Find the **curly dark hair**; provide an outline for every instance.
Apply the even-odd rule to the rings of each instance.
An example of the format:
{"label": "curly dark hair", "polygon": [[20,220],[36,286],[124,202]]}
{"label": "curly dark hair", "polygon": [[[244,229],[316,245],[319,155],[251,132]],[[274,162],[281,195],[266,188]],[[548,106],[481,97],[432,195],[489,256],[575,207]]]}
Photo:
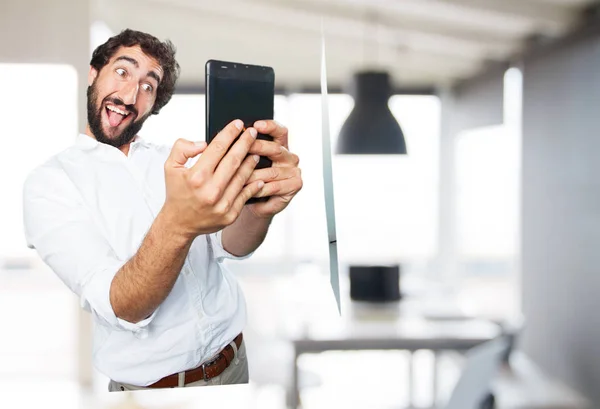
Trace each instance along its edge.
{"label": "curly dark hair", "polygon": [[160,109],[168,103],[174,93],[175,85],[180,73],[180,67],[175,58],[176,49],[172,42],[168,40],[164,42],[149,34],[129,29],[126,29],[117,35],[112,37],[94,50],[90,63],[98,72],[105,66],[120,47],[128,47],[139,46],[145,54],[155,59],[160,65],[164,72],[163,78],[158,87],[156,99],[151,113],[155,115],[159,113]]}

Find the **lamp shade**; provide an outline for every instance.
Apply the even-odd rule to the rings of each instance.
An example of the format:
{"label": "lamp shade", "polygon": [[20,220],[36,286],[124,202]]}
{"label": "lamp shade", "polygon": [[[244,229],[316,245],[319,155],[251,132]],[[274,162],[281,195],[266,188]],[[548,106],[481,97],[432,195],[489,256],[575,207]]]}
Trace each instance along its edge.
{"label": "lamp shade", "polygon": [[388,101],[391,95],[391,91],[389,74],[385,72],[367,71],[354,74],[351,94],[354,98],[355,105],[340,131],[336,148],[336,154],[406,154],[407,152],[403,131],[388,107]]}

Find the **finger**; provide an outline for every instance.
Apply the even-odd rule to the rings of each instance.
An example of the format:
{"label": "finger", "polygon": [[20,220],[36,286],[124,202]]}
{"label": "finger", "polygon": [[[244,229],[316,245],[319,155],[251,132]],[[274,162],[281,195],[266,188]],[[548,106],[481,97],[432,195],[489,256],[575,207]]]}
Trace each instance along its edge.
{"label": "finger", "polygon": [[270,168],[256,169],[251,174],[246,183],[251,183],[258,180],[261,180],[267,183],[272,181],[290,179],[295,177],[299,177],[301,173],[299,168],[279,167],[268,167]]}
{"label": "finger", "polygon": [[248,153],[257,154],[261,156],[266,156],[279,166],[283,165],[294,166],[298,166],[299,162],[299,157],[295,154],[291,152],[277,142],[268,141],[257,139],[251,147]]}
{"label": "finger", "polygon": [[288,129],[284,126],[273,120],[262,120],[255,122],[254,126],[260,133],[270,135],[283,146],[288,147]]}
{"label": "finger", "polygon": [[233,141],[238,137],[243,127],[243,122],[237,118],[222,129],[208,145],[202,156],[194,166],[192,169],[196,170],[200,168],[208,169],[211,173],[214,171],[223,157],[224,157]]}
{"label": "finger", "polygon": [[194,142],[180,138],[174,144],[166,161],[165,165],[177,167],[185,165],[188,159],[192,158],[203,152],[207,148],[207,144],[203,141],[199,142]]}
{"label": "finger", "polygon": [[214,175],[214,183],[220,186],[225,186],[229,183],[231,179],[236,173],[242,164],[244,160],[248,155],[249,148],[255,140],[257,132],[254,128],[247,128],[244,132],[217,166]]}
{"label": "finger", "polygon": [[245,204],[250,198],[255,196],[261,189],[264,185],[264,181],[256,181],[244,187],[235,200],[233,205],[231,209],[237,213],[235,214],[240,214]]}
{"label": "finger", "polygon": [[280,161],[285,151],[282,146],[279,142],[256,139],[251,146],[248,153],[255,154],[262,156],[268,157],[274,161]]}
{"label": "finger", "polygon": [[257,164],[259,159],[257,155],[250,155],[244,160],[242,164],[237,170],[223,192],[222,199],[225,206],[233,204],[239,194],[247,183],[248,179],[254,170]]}
{"label": "finger", "polygon": [[302,180],[299,178],[290,178],[290,179],[274,181],[265,183],[264,187],[254,196],[256,197],[260,197],[277,196],[288,197],[291,199],[302,187]]}

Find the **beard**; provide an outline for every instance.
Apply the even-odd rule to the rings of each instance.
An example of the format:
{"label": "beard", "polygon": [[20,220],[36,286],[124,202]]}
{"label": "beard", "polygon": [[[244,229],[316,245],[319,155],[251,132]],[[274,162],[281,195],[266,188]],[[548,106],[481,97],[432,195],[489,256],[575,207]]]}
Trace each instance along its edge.
{"label": "beard", "polygon": [[[104,131],[102,127],[102,110],[105,109],[103,101],[96,108],[95,104],[98,98],[98,91],[96,85],[96,79],[87,90],[87,114],[88,124],[92,133],[97,141],[118,148],[131,142],[136,135],[141,129],[144,122],[151,114],[151,112],[140,118],[136,122],[135,118],[120,134],[110,138]],[[114,98],[108,98],[104,100],[112,102],[116,105],[124,106],[130,113],[129,115],[137,114],[137,110],[132,106],[126,106],[121,100]]]}

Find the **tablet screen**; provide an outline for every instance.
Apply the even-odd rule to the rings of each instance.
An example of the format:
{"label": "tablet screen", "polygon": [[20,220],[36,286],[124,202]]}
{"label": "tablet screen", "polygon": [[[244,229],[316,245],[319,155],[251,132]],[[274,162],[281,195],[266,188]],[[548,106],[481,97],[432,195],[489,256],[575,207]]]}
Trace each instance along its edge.
{"label": "tablet screen", "polygon": [[207,142],[211,141],[214,136],[230,122],[235,119],[241,119],[246,127],[252,126],[254,122],[263,119],[273,119],[274,103],[274,76],[272,68],[252,65],[211,60],[207,64],[206,78],[207,96],[207,135]]}

